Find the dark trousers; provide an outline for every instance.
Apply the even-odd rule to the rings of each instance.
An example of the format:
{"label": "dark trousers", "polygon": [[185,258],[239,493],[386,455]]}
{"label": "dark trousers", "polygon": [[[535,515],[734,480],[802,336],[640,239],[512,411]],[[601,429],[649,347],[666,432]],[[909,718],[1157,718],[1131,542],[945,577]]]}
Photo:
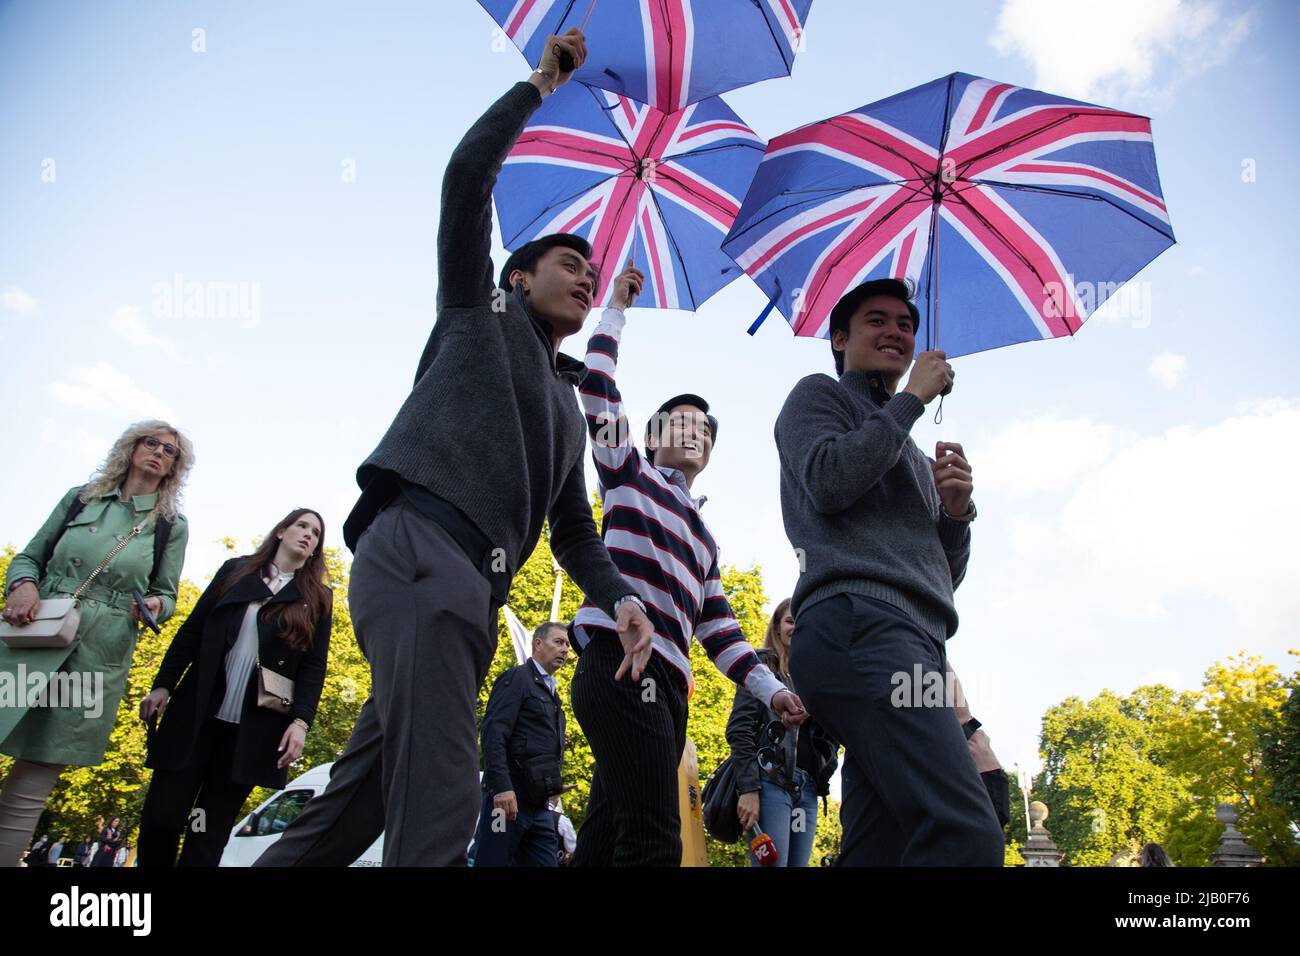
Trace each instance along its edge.
{"label": "dark trousers", "polygon": [[[845,746],[841,817],[844,830],[838,864],[854,866],[1002,866],[1003,836],[951,705],[942,692],[946,666],[946,649],[922,631],[906,614],[883,601],[844,593],[799,610],[790,661],[791,675],[810,714]],[[926,685],[938,679],[939,705],[923,696]],[[921,683],[911,693],[920,667]]]}
{"label": "dark trousers", "polygon": [[255,866],[348,866],[383,833],[383,866],[463,866],[474,829],[480,797],[475,707],[496,647],[499,605],[492,600],[488,583],[444,529],[399,498],[382,510],[359,540],[351,573],[349,603],[358,643],[372,669],[372,694],[363,706],[346,749],[332,769],[328,788],[310,801],[281,837],[256,861]]}
{"label": "dark trousers", "polygon": [[619,640],[604,636],[593,639],[582,652],[571,684],[573,711],[590,745],[596,764],[589,799],[572,861],[573,866],[681,866],[682,850],[677,773],[685,745],[687,718],[686,687],[681,675],[655,653],[638,683],[629,674],[616,684],[613,678],[624,656]]}
{"label": "dark trousers", "polygon": [[238,726],[212,717],[203,725],[190,765],[178,770],[155,770],[144,802],[138,846],[138,865],[142,867],[171,867],[177,865],[177,851],[184,834],[179,866],[214,867],[218,864],[240,810],[254,787],[232,780]]}
{"label": "dark trousers", "polygon": [[[519,802],[516,820],[506,820],[503,814],[494,814],[492,794],[484,792],[476,834],[474,864],[475,868],[516,866],[531,867],[558,867],[559,837],[557,830],[557,818],[547,805],[536,807]],[[521,791],[516,790],[517,801]]]}

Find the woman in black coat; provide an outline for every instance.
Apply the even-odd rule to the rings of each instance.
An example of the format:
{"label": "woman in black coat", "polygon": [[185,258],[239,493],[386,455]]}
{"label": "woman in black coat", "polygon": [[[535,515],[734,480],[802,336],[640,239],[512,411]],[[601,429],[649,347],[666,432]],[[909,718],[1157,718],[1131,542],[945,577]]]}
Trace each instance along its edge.
{"label": "woman in black coat", "polygon": [[124,835],[120,826],[120,818],[114,816],[108,826],[101,829],[98,836],[98,843],[97,848],[87,865],[94,867],[111,867],[118,849],[122,843]]}
{"label": "woman in black coat", "polygon": [[[737,815],[745,830],[757,828],[772,838],[777,867],[807,867],[813,850],[817,819],[817,799],[829,794],[829,782],[837,767],[839,744],[811,717],[795,730],[786,730],[779,716],[742,686],[738,686],[725,732],[733,760],[738,794]],[[792,690],[788,672],[789,649],[794,630],[794,617],[790,614],[788,598],[777,605],[770,621],[764,647],[757,655]],[[751,851],[750,865],[759,865]]]}
{"label": "woman in black coat", "polygon": [[[140,866],[173,866],[183,830],[182,866],[216,866],[242,805],[255,785],[278,789],[287,785],[287,767],[300,755],[323,689],[332,617],[332,595],[325,578],[323,518],[310,509],[296,509],[278,524],[254,554],[225,562],[196,604],[167,650],[149,695],[141,702],[141,716],[149,725],[162,710],[162,722],[149,738],[147,766],[154,770],[142,815],[139,848]],[[261,689],[274,692],[284,679],[292,682],[291,691],[268,706]]]}

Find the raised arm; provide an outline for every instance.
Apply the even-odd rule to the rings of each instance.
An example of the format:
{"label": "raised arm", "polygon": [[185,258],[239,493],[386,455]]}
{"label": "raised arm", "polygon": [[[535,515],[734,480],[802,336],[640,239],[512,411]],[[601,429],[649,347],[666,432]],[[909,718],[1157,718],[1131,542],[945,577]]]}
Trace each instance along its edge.
{"label": "raised arm", "polygon": [[567,51],[574,58],[576,70],[586,58],[585,38],[573,28],[561,37],[550,36],[537,70],[500,97],[467,132],[451,156],[443,178],[440,217],[437,242],[438,280],[437,309],[455,308],[482,304],[495,288],[490,257],[492,191],[501,167],[532,113],[539,107],[544,97],[569,80],[572,74],[559,70],[560,52]]}
{"label": "raised arm", "polygon": [[625,320],[623,312],[612,307],[605,310],[588,343],[585,359],[586,370],[579,385],[579,396],[586,420],[599,483],[605,489],[617,487],[634,476],[639,468],[639,452],[633,440],[615,378],[619,344]]}
{"label": "raised arm", "polygon": [[533,83],[519,82],[514,85],[475,122],[452,153],[443,177],[440,216],[437,241],[438,275],[437,310],[483,304],[490,296],[494,287],[490,249],[492,222],[492,191],[503,163],[529,118],[542,102],[542,95]]}
{"label": "raised arm", "polygon": [[882,407],[875,410],[859,425],[851,414],[850,398],[829,375],[812,375],[801,380],[789,394],[775,425],[775,437],[782,465],[820,513],[837,514],[851,507],[897,463],[912,426],[926,408],[919,398],[902,390]]}

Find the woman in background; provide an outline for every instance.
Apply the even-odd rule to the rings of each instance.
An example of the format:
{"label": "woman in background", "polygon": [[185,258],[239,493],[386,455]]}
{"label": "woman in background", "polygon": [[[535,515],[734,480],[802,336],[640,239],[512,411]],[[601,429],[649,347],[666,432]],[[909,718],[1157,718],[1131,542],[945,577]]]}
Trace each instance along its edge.
{"label": "woman in background", "polygon": [[[324,523],[318,512],[297,508],[278,523],[255,553],[225,562],[167,648],[150,694],[141,702],[140,715],[147,723],[163,713],[162,721],[150,743],[146,765],[154,769],[143,811],[138,850],[139,866],[175,866],[183,831],[180,866],[217,866],[238,813],[255,785],[281,790],[287,783],[287,767],[300,756],[323,688],[332,619],[332,593],[327,582],[323,549]],[[274,709],[264,705],[259,689],[273,690],[287,681],[287,695]]]}

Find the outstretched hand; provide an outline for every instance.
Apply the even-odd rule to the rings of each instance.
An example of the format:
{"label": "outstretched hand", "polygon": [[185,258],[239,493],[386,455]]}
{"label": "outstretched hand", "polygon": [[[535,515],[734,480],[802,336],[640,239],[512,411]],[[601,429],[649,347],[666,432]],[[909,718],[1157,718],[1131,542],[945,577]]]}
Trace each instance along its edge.
{"label": "outstretched hand", "polygon": [[648,664],[652,652],[653,626],[643,611],[633,602],[629,600],[620,605],[617,612],[616,626],[619,638],[626,654],[614,676],[616,682],[630,671],[634,681],[639,680]]}

